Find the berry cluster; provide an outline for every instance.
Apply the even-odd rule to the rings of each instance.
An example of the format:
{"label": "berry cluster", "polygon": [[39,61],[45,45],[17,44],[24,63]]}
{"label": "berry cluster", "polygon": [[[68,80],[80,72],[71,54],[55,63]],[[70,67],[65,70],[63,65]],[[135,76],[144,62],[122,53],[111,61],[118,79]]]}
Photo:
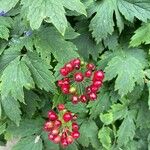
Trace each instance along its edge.
{"label": "berry cluster", "polygon": [[79,102],[85,103],[89,100],[91,100],[92,101],[97,99],[97,94],[99,90],[102,85],[104,77],[104,72],[100,70],[96,70],[96,68],[94,64],[90,63],[86,64],[86,63],[77,58],[78,59],[74,59],[67,63],[60,69],[60,74],[64,77],[60,80],[58,80],[58,85],[61,89],[62,93],[71,95],[71,100],[73,104],[77,104]]}
{"label": "berry cluster", "polygon": [[66,110],[64,104],[59,104],[57,108],[59,112],[58,114],[52,110],[51,109],[48,113],[48,116],[49,120],[45,123],[44,128],[45,131],[48,132],[48,139],[51,141],[56,144],[60,144],[62,147],[66,147],[74,142],[74,140],[79,138],[80,134],[78,130],[79,130],[79,126],[78,125],[75,121],[77,118],[77,116]]}

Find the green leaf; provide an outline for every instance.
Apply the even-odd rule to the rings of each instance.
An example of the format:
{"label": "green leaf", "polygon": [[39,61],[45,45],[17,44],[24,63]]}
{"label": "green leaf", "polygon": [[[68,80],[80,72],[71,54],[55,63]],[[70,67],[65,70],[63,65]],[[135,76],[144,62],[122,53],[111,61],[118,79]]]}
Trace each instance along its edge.
{"label": "green leaf", "polygon": [[[117,77],[115,84],[115,90],[119,90],[118,91],[121,96],[123,96],[127,94],[133,90],[135,86],[135,83],[139,84],[143,84],[144,80],[143,81],[144,75],[143,69],[144,67],[141,61],[141,56],[142,57],[143,57],[142,59],[145,59],[145,55],[143,51],[143,56],[139,54],[141,54],[142,50],[137,50],[131,49],[129,50],[120,50],[120,52],[114,57],[109,61],[108,65],[105,69],[105,80],[112,80],[112,79]],[[132,53],[136,51],[137,55],[137,57]]]}
{"label": "green leaf", "polygon": [[104,127],[104,126],[99,130],[98,137],[100,140],[100,141],[105,149],[108,150],[110,150],[111,146],[111,136],[110,138],[111,129],[108,127]]}
{"label": "green leaf", "polygon": [[2,99],[5,99],[11,92],[11,94],[16,100],[18,99],[22,102],[24,102],[24,96],[23,87],[26,87],[24,88],[29,89],[34,88],[34,83],[32,77],[31,79],[31,74],[28,68],[24,62],[19,60],[20,58],[18,57],[7,66],[3,72],[2,79],[1,77],[2,82],[1,85],[1,89]]}
{"label": "green leaf", "polygon": [[6,123],[0,123],[0,135],[5,132],[6,128]]}
{"label": "green leaf", "polygon": [[122,118],[126,117],[128,110],[126,106],[126,105],[121,104],[117,103],[119,104],[114,104],[111,106],[111,110],[108,111],[113,114],[113,121],[115,121],[119,119],[124,119]]}
{"label": "green leaf", "polygon": [[[51,57],[51,53],[53,54],[58,61],[59,62],[63,64],[64,63],[65,63],[73,58],[79,57],[79,56],[75,50],[77,50],[76,46],[71,42],[67,41],[52,27],[44,28],[38,32],[37,31],[36,37],[34,43],[35,41],[35,47],[36,47],[38,52],[42,55],[42,58],[48,57],[49,58]],[[64,56],[66,57],[61,57]]]}
{"label": "green leaf", "polygon": [[69,9],[74,10],[82,14],[85,14],[86,12],[83,4],[78,0],[73,0],[71,4],[69,1],[61,0],[50,0],[52,1],[46,0],[39,0],[38,2],[35,0],[31,0],[25,1],[27,0],[22,0],[23,7],[26,9],[27,13],[27,17],[30,22],[31,28],[34,29],[38,29],[40,26],[43,20],[44,19],[49,18],[50,20],[58,30],[58,31],[64,35],[65,31],[67,27],[67,20],[65,15],[65,11],[64,7],[66,7]]}
{"label": "green leaf", "polygon": [[40,99],[38,95],[31,91],[27,91],[27,89],[24,93],[24,98],[26,105],[24,105],[23,109],[26,113],[29,118],[31,118],[35,113],[39,106],[38,101],[39,103]]}
{"label": "green leaf", "polygon": [[146,23],[144,24],[139,28],[134,32],[136,33],[132,36],[131,40],[130,45],[134,47],[139,46],[141,44],[150,44],[150,23]]}
{"label": "green leaf", "polygon": [[91,21],[90,25],[90,29],[92,32],[93,37],[95,37],[97,43],[99,43],[102,39],[106,39],[107,36],[112,34],[113,33],[115,24],[114,25],[113,16],[113,15],[115,11],[117,22],[117,24],[121,32],[124,27],[123,28],[123,24],[122,19],[117,7],[117,2],[116,0],[112,0],[106,1],[105,0],[98,2],[94,2],[93,8],[89,8],[93,10],[93,13],[97,12],[96,13],[96,14],[92,20]]}
{"label": "green leaf", "polygon": [[136,122],[136,126],[141,129],[145,129],[150,128],[150,114],[149,116],[150,110],[148,108],[147,101],[143,101],[145,102],[141,101],[143,102],[139,103],[138,108],[138,112]]}
{"label": "green leaf", "polygon": [[13,8],[14,6],[15,8],[15,6],[19,0],[7,0],[3,1],[5,0],[0,0],[0,11],[2,11],[6,12]]}
{"label": "green leaf", "polygon": [[9,29],[4,26],[0,25],[0,38],[8,40],[9,34]]}
{"label": "green leaf", "polygon": [[56,91],[55,82],[54,84],[55,79],[53,75],[52,76],[52,72],[48,69],[50,69],[50,66],[45,63],[36,53],[31,53],[33,52],[29,53],[28,53],[24,59],[26,62],[27,66],[28,66],[34,81],[37,86],[41,89],[45,89],[47,91],[56,92]]}
{"label": "green leaf", "polygon": [[150,81],[148,81],[147,83],[149,94],[148,101],[149,111],[150,109]]}
{"label": "green leaf", "polygon": [[148,6],[150,5],[150,1],[148,0],[143,0],[145,1],[141,0],[119,0],[118,2],[118,6],[119,10],[124,16],[126,19],[132,22],[133,22],[134,18],[135,17],[144,22],[147,22],[148,19],[150,19],[150,8]]}
{"label": "green leaf", "polygon": [[94,121],[92,120],[86,120],[88,121],[84,121],[80,127],[80,136],[79,140],[78,140],[81,145],[87,147],[88,147],[90,143],[92,144],[93,148],[97,149],[99,148],[98,135],[97,137],[98,133],[98,128]]}
{"label": "green leaf", "polygon": [[79,12],[80,14],[84,14],[86,17],[86,13],[85,6],[83,4],[82,2],[81,4],[81,0],[74,0],[70,1],[66,0],[61,0],[62,4],[68,9],[70,10]]}
{"label": "green leaf", "polygon": [[108,109],[111,104],[109,94],[107,91],[101,89],[100,94],[98,96],[97,100],[93,102],[89,102],[88,106],[86,107],[90,108],[90,116],[91,118],[95,118],[100,115],[100,113],[104,112],[104,111],[108,110]]}
{"label": "green leaf", "polygon": [[0,38],[8,40],[9,36],[9,29],[7,29],[11,27],[12,20],[10,19],[12,18],[6,17],[8,18],[0,16]]}
{"label": "green leaf", "polygon": [[9,64],[11,62],[15,59],[20,55],[20,53],[18,49],[12,49],[10,46],[10,48],[4,51],[4,52],[0,57],[0,77],[2,75],[3,71]]}
{"label": "green leaf", "polygon": [[48,134],[46,132],[42,132],[41,136],[43,141],[44,149],[45,150],[60,150],[59,145],[54,143],[49,140],[48,139]]}
{"label": "green leaf", "polygon": [[108,125],[112,123],[113,121],[113,115],[114,114],[110,113],[103,114],[101,112],[100,117],[101,121],[106,125]]}
{"label": "green leaf", "polygon": [[118,136],[117,142],[119,146],[126,145],[127,145],[128,142],[133,140],[135,134],[135,130],[136,128],[134,122],[134,120],[133,120],[135,116],[133,116],[132,112],[128,112],[128,114],[124,120],[123,121],[117,132],[117,136]]}
{"label": "green leaf", "polygon": [[18,127],[14,124],[13,123],[9,123],[8,127],[7,128],[7,134],[11,134],[14,138],[19,137],[19,138],[26,137],[36,134],[40,133],[41,129],[42,131],[43,124],[43,120],[41,118],[37,118],[35,119],[24,119],[21,121],[19,126]]}
{"label": "green leaf", "polygon": [[3,99],[1,99],[2,106],[6,114],[10,119],[10,120],[14,121],[17,125],[19,125],[21,118],[21,114],[20,107],[19,103],[11,96],[9,95]]}
{"label": "green leaf", "polygon": [[12,149],[13,150],[22,150],[20,149],[27,150],[42,150],[43,146],[42,141],[40,137],[41,136],[30,136],[32,137],[27,137],[20,140]]}
{"label": "green leaf", "polygon": [[65,105],[67,109],[74,113],[78,113],[82,114],[83,113],[87,113],[88,111],[86,108],[86,104],[80,103],[79,103],[75,105],[70,102],[67,102],[69,103],[65,103],[67,104]]}
{"label": "green leaf", "polygon": [[78,50],[78,53],[86,60],[90,59],[89,58],[89,55],[92,55],[92,57],[94,60],[98,60],[97,59],[99,55],[99,53],[101,53],[103,49],[102,43],[96,44],[96,42],[92,39],[91,32],[90,34],[88,27],[88,23],[86,19],[85,21],[83,21],[79,23],[75,26],[77,26],[76,28],[77,30],[80,34],[77,38],[73,40],[73,43],[77,46]]}

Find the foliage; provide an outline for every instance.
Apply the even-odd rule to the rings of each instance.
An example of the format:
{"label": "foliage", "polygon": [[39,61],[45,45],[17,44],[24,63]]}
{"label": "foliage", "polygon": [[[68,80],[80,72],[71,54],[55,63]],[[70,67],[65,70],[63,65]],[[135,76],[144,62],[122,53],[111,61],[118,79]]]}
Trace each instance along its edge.
{"label": "foliage", "polygon": [[[48,141],[46,133],[42,129],[47,110],[56,107],[57,104],[64,102],[68,110],[77,113],[81,136],[76,143],[68,147],[67,150],[83,150],[87,149],[92,150],[116,150],[120,149],[127,150],[145,150],[150,149],[150,51],[149,53],[150,45],[150,0],[37,0],[0,0],[0,145],[13,138],[19,138],[20,140],[13,148],[13,150],[61,150],[61,147]],[[59,69],[67,62],[73,58],[78,57],[88,62],[94,62],[98,69],[103,69],[105,73],[105,81],[96,101],[85,104],[81,104],[73,105],[64,95],[60,95],[60,91],[56,86],[56,80],[60,79]]]}

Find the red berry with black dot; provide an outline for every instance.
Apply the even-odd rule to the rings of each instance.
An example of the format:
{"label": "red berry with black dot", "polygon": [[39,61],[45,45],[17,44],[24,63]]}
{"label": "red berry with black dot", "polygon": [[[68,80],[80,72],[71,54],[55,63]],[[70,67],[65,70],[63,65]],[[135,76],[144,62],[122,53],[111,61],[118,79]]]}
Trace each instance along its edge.
{"label": "red berry with black dot", "polygon": [[48,114],[48,118],[52,121],[54,121],[58,119],[58,118],[57,114],[53,111],[49,111]]}
{"label": "red berry with black dot", "polygon": [[84,78],[83,74],[80,72],[76,73],[74,75],[74,80],[77,82],[82,82]]}
{"label": "red berry with black dot", "polygon": [[53,142],[56,144],[60,143],[61,139],[60,135],[56,135],[55,137],[54,135]]}
{"label": "red berry with black dot", "polygon": [[78,59],[74,59],[72,62],[74,67],[79,66],[80,66],[81,62],[80,59],[76,58]]}
{"label": "red berry with black dot", "polygon": [[60,112],[61,111],[65,109],[65,105],[63,104],[58,104],[57,108]]}
{"label": "red berry with black dot", "polygon": [[65,148],[66,147],[68,146],[68,143],[66,138],[61,138],[61,146]]}
{"label": "red berry with black dot", "polygon": [[54,128],[51,132],[52,135],[58,135],[59,133],[59,129],[58,128]]}
{"label": "red berry with black dot", "polygon": [[95,65],[91,63],[88,63],[86,66],[87,69],[90,70],[94,70],[95,69]]}
{"label": "red berry with black dot", "polygon": [[71,100],[73,104],[77,104],[79,101],[78,96],[74,95],[74,97],[73,95]]}
{"label": "red berry with black dot", "polygon": [[72,112],[66,112],[63,116],[64,121],[67,122],[71,121],[73,117],[71,113]]}
{"label": "red berry with black dot", "polygon": [[95,81],[94,80],[93,85],[99,88],[102,86],[102,81]]}
{"label": "red berry with black dot", "polygon": [[70,79],[67,77],[66,76],[63,80],[63,81],[67,81],[69,85]]}
{"label": "red berry with black dot", "polygon": [[91,87],[89,86],[87,87],[86,88],[86,92],[87,94],[91,93]]}
{"label": "red berry with black dot", "polygon": [[71,63],[67,63],[65,66],[66,69],[70,71],[69,72],[73,71],[74,68],[72,64]]}
{"label": "red berry with black dot", "polygon": [[70,85],[63,85],[61,88],[62,92],[65,94],[69,94]]}
{"label": "red berry with black dot", "polygon": [[69,72],[68,72],[67,68],[61,68],[60,70],[60,74],[63,76],[67,76]]}
{"label": "red berry with black dot", "polygon": [[49,121],[45,123],[44,126],[44,130],[46,131],[50,131],[53,127],[54,125],[52,121]]}
{"label": "red berry with black dot", "polygon": [[77,121],[77,117],[76,113],[73,117],[74,122],[76,119]]}
{"label": "red berry with black dot", "polygon": [[100,70],[96,71],[94,74],[93,81],[102,81],[104,78],[104,72]]}
{"label": "red berry with black dot", "polygon": [[60,127],[62,124],[63,123],[59,120],[55,120],[54,123],[55,128],[56,127]]}
{"label": "red berry with black dot", "polygon": [[66,139],[68,144],[72,144],[74,140],[72,136],[67,136],[67,138]]}
{"label": "red berry with black dot", "polygon": [[64,82],[62,81],[64,80],[58,80],[57,84],[60,88],[62,86]]}
{"label": "red berry with black dot", "polygon": [[74,139],[78,139],[80,137],[80,133],[77,131],[73,131],[71,134]]}
{"label": "red berry with black dot", "polygon": [[93,85],[91,85],[90,89],[91,87],[91,92],[94,93],[98,91],[98,87],[97,87]]}
{"label": "red berry with black dot", "polygon": [[92,75],[92,71],[91,70],[87,70],[85,73],[85,77],[90,78]]}
{"label": "red berry with black dot", "polygon": [[82,103],[86,103],[87,101],[87,96],[86,95],[82,95],[80,96],[80,100]]}
{"label": "red berry with black dot", "polygon": [[79,129],[79,127],[77,123],[73,122],[72,125],[72,130],[74,131],[78,131]]}
{"label": "red berry with black dot", "polygon": [[92,101],[97,99],[97,94],[92,92],[92,93],[89,94],[90,101],[91,99]]}
{"label": "red berry with black dot", "polygon": [[54,135],[53,135],[50,133],[49,132],[48,139],[51,141],[55,140],[54,139]]}

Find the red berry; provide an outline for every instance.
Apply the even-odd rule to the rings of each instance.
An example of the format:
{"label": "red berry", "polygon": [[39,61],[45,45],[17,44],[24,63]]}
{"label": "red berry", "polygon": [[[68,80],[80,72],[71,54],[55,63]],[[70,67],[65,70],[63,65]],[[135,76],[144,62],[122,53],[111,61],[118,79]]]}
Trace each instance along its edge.
{"label": "red berry", "polygon": [[56,145],[57,144],[61,141],[61,137],[59,135],[55,135],[57,136],[54,136],[53,141]]}
{"label": "red berry", "polygon": [[58,118],[57,114],[53,111],[49,111],[48,114],[48,118],[52,121],[54,121],[58,119]]}
{"label": "red berry", "polygon": [[44,130],[46,131],[50,131],[53,127],[54,125],[52,121],[49,121],[45,123],[44,126]]}
{"label": "red berry", "polygon": [[74,79],[76,82],[80,82],[83,81],[84,77],[81,72],[76,73],[74,75]]}
{"label": "red berry", "polygon": [[57,84],[60,88],[63,84],[63,80],[58,80]]}
{"label": "red berry", "polygon": [[61,111],[65,109],[65,105],[63,104],[58,104],[57,108],[58,108],[59,111]]}
{"label": "red berry", "polygon": [[64,138],[68,137],[67,136],[66,132],[63,132],[61,137]]}
{"label": "red berry", "polygon": [[61,88],[62,92],[65,94],[69,94],[70,85],[63,85]]}
{"label": "red berry", "polygon": [[69,85],[70,79],[67,77],[66,76],[63,80],[63,81],[67,81]]}
{"label": "red berry", "polygon": [[52,135],[58,135],[59,131],[58,128],[54,128],[51,132]]}
{"label": "red berry", "polygon": [[62,147],[67,147],[68,145],[67,139],[65,138],[61,138],[61,143]]}
{"label": "red berry", "polygon": [[73,120],[77,120],[77,116],[76,113],[73,117]]}
{"label": "red berry", "polygon": [[77,131],[73,131],[71,134],[74,139],[76,139],[80,137],[80,133]]}
{"label": "red berry", "polygon": [[76,58],[78,59],[74,59],[72,63],[73,63],[74,67],[79,66],[80,66],[81,62],[80,59]]}
{"label": "red berry", "polygon": [[79,97],[75,95],[73,96],[72,97],[72,102],[73,104],[77,104],[79,102],[78,98]]}
{"label": "red berry", "polygon": [[68,144],[72,144],[74,140],[72,136],[67,136],[67,138],[66,139]]}
{"label": "red berry", "polygon": [[54,140],[54,135],[50,134],[49,133],[48,138],[51,142],[52,141]]}
{"label": "red berry", "polygon": [[87,94],[91,93],[91,87],[87,86],[89,87],[86,87],[86,92]]}
{"label": "red berry", "polygon": [[98,87],[97,87],[93,85],[91,85],[91,92],[93,92],[94,93],[98,91]]}
{"label": "red berry", "polygon": [[68,71],[66,68],[61,68],[60,70],[60,74],[63,76],[67,76],[69,72]]}
{"label": "red berry", "polygon": [[69,72],[73,71],[74,68],[72,64],[71,63],[67,63],[65,66],[65,69],[66,67],[68,71],[69,69]]}
{"label": "red berry", "polygon": [[82,95],[80,96],[80,100],[82,103],[86,103],[87,101],[87,99],[86,95]]}
{"label": "red berry", "polygon": [[87,69],[90,70],[94,70],[95,69],[95,65],[91,63],[90,63],[86,65]]}
{"label": "red berry", "polygon": [[94,81],[93,84],[94,86],[98,87],[98,88],[102,86],[102,81]]}
{"label": "red berry", "polygon": [[91,70],[87,70],[85,73],[85,77],[86,77],[90,78],[92,75],[92,71]]}
{"label": "red berry", "polygon": [[95,72],[94,75],[93,80],[96,81],[102,81],[104,78],[104,72],[100,70],[99,70]]}
{"label": "red berry", "polygon": [[79,129],[79,127],[77,123],[73,122],[72,125],[72,130],[74,131],[78,131]]}
{"label": "red berry", "polygon": [[59,120],[55,120],[54,125],[56,127],[60,127],[62,124],[63,123]]}
{"label": "red berry", "polygon": [[90,93],[89,96],[90,100],[96,100],[97,99],[97,95],[94,93]]}
{"label": "red berry", "polygon": [[73,117],[71,113],[70,112],[66,112],[63,116],[64,121],[67,122],[71,121]]}
{"label": "red berry", "polygon": [[64,80],[63,83],[62,87],[64,85],[67,85],[68,87],[69,83],[69,82]]}

